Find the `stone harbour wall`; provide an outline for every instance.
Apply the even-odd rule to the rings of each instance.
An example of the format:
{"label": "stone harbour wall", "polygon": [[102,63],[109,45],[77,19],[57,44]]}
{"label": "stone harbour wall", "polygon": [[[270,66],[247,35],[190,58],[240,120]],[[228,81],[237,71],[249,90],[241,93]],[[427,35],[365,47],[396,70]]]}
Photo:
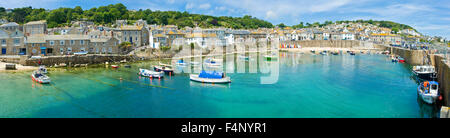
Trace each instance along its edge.
{"label": "stone harbour wall", "polygon": [[26,59],[22,65],[31,66],[38,66],[39,60],[41,64],[41,65],[52,66],[56,64],[58,65],[62,63],[65,63],[66,65],[83,64],[98,64],[108,62],[119,62],[123,60],[129,61],[134,60],[134,58],[130,56],[118,55],[86,55],[82,56],[59,56],[45,57],[33,59],[33,58]]}

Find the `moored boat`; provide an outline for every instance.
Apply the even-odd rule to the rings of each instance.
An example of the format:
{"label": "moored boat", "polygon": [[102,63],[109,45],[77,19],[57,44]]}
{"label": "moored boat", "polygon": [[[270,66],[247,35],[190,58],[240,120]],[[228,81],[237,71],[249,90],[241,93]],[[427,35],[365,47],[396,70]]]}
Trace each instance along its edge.
{"label": "moored boat", "polygon": [[40,66],[38,70],[42,72],[41,73],[45,74],[49,73],[48,72],[45,66],[41,65],[43,66]]}
{"label": "moored boat", "polygon": [[323,51],[319,53],[322,55],[327,55],[327,51]]}
{"label": "moored boat", "polygon": [[266,55],[265,54],[264,59],[269,61],[273,60],[277,60],[277,57],[272,55]]}
{"label": "moored boat", "polygon": [[177,61],[176,64],[176,65],[180,66],[184,66],[188,64],[187,63],[183,61],[185,60],[181,59]]}
{"label": "moored boat", "polygon": [[418,94],[424,102],[429,103],[427,104],[432,104],[436,102],[437,98],[439,97],[438,86],[438,82],[434,81],[427,81],[420,83],[420,84],[417,89]]}
{"label": "moored boat", "polygon": [[138,74],[145,77],[156,78],[162,78],[164,76],[164,72],[163,71],[159,72],[153,71],[146,69],[139,69],[139,73]]}
{"label": "moored boat", "polygon": [[174,75],[173,73],[173,69],[171,67],[167,66],[161,66],[155,65],[154,68],[154,70],[158,72],[162,71],[167,74]]}
{"label": "moored boat", "polygon": [[226,74],[222,72],[210,71],[204,71],[204,70],[199,74],[191,74],[190,76],[190,80],[193,81],[205,83],[230,83],[231,81],[230,77],[226,77],[225,75]]}
{"label": "moored boat", "polygon": [[112,68],[118,68],[120,66],[116,65],[111,65]]}
{"label": "moored boat", "polygon": [[211,58],[207,58],[206,60],[205,58],[204,65],[205,65],[209,67],[215,67],[222,66],[221,62],[223,61],[220,60]]}
{"label": "moored boat", "polygon": [[311,50],[311,53],[315,54],[315,50]]}
{"label": "moored boat", "polygon": [[41,72],[42,71],[37,70],[35,71],[31,74],[31,76],[32,80],[39,83],[44,84],[49,83],[51,82],[50,77],[49,77]]}
{"label": "moored boat", "polygon": [[405,59],[401,57],[398,57],[398,62],[401,63],[405,63]]}
{"label": "moored boat", "polygon": [[357,54],[353,51],[350,51],[349,54],[351,55],[355,55]]}
{"label": "moored boat", "polygon": [[249,59],[249,57],[244,55],[240,55],[239,58],[243,60],[248,61]]}
{"label": "moored boat", "polygon": [[412,72],[414,72],[412,73],[418,77],[418,78],[426,80],[431,80],[436,78],[436,74],[435,67],[430,65],[426,65],[424,66],[413,66]]}

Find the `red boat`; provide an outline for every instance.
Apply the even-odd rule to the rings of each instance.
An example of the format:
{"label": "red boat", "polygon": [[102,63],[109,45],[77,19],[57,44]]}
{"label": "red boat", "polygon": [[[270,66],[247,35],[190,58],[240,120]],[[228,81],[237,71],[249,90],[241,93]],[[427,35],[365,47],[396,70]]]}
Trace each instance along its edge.
{"label": "red boat", "polygon": [[120,66],[116,65],[111,65],[112,68],[118,68]]}
{"label": "red boat", "polygon": [[401,57],[399,57],[398,60],[399,63],[405,63],[405,59]]}

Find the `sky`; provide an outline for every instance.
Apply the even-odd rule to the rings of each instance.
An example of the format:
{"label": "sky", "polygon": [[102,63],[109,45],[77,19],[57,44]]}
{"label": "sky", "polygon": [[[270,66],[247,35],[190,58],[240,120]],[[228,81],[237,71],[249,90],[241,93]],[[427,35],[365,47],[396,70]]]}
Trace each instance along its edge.
{"label": "sky", "polygon": [[146,9],[166,11],[168,10],[175,11],[186,11],[190,13],[204,14],[216,16],[227,16],[240,17],[248,15],[268,21],[275,25],[281,23],[288,25],[294,25],[302,22],[309,23],[326,21],[367,19],[378,20],[387,20],[409,25],[426,35],[437,36],[441,36],[450,40],[450,0],[0,0],[0,7],[11,8],[30,6],[34,8],[40,8],[53,9],[61,7],[71,7],[80,6],[84,9],[89,9],[93,7],[104,6],[110,4],[122,3],[129,9]]}

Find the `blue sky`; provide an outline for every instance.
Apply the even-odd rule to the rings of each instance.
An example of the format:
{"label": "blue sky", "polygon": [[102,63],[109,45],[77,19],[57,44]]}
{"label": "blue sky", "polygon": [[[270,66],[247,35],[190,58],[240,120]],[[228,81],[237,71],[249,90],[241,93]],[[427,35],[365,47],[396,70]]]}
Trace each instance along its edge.
{"label": "blue sky", "polygon": [[141,9],[187,11],[191,13],[197,13],[218,16],[238,16],[249,15],[272,22],[273,24],[284,23],[288,25],[292,25],[297,24],[301,21],[306,22],[322,22],[328,20],[334,21],[339,20],[374,19],[375,20],[388,20],[410,25],[418,30],[418,31],[427,35],[440,36],[450,39],[450,0],[352,0],[258,0],[162,0],[68,0],[1,0],[0,6],[10,8],[29,6],[36,8],[54,9],[60,7],[71,7],[80,6],[84,9],[118,3],[122,3],[130,9]]}

